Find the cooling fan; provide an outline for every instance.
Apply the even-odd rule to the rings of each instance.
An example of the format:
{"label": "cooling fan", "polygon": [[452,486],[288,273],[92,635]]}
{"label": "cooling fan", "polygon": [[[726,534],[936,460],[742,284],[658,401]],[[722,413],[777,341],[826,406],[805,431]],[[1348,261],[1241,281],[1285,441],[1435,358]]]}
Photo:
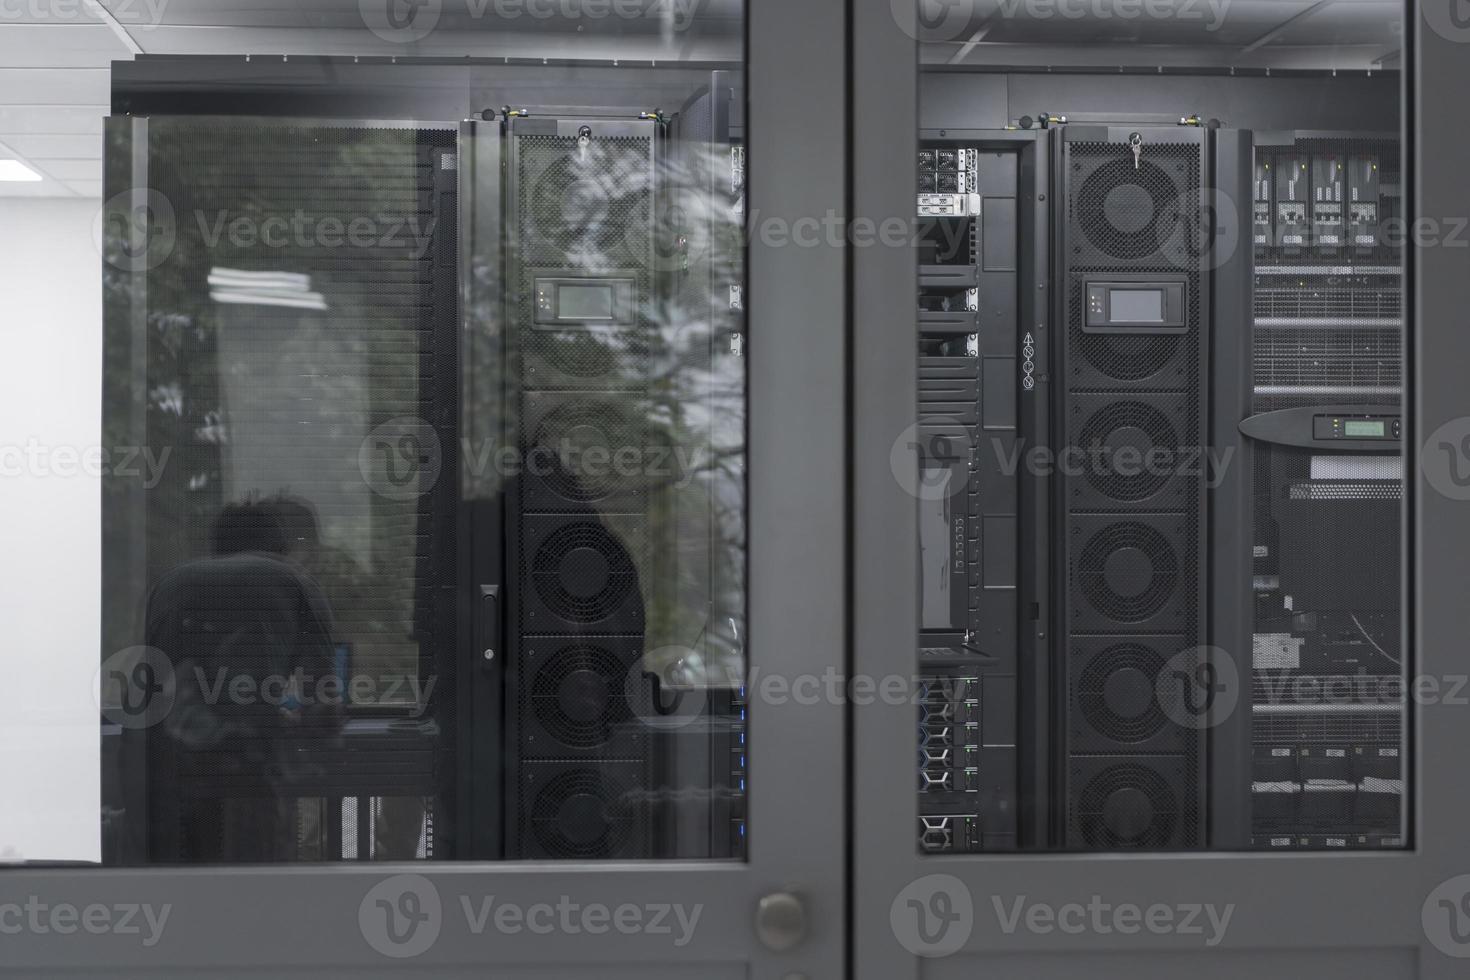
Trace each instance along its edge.
{"label": "cooling fan", "polygon": [[629,789],[630,784],[602,767],[549,763],[528,765],[522,788],[528,820],[528,856],[557,859],[587,860],[623,857],[638,851],[639,840],[646,828],[638,793]]}
{"label": "cooling fan", "polygon": [[1162,166],[1145,158],[1135,166],[1131,153],[1124,152],[1123,157],[1101,164],[1083,181],[1074,201],[1076,222],[1088,244],[1104,256],[1117,261],[1132,263],[1185,251],[1185,244],[1192,241],[1198,217],[1188,205],[1187,188]]}
{"label": "cooling fan", "polygon": [[1114,623],[1139,624],[1158,616],[1177,599],[1181,581],[1181,559],[1171,539],[1178,540],[1178,535],[1167,535],[1144,521],[1121,521],[1107,524],[1088,538],[1077,559],[1074,573],[1082,593],[1096,613]]}
{"label": "cooling fan", "polygon": [[1107,741],[1131,745],[1143,743],[1156,736],[1169,725],[1169,720],[1161,708],[1156,693],[1157,678],[1165,666],[1166,658],[1152,647],[1135,641],[1109,645],[1089,660],[1078,678],[1076,695],[1077,705],[1089,726]]}
{"label": "cooling fan", "polygon": [[[1077,448],[1087,456],[1086,485],[1107,507],[1116,504],[1158,503],[1156,499],[1174,482],[1176,491],[1180,489],[1175,477],[1190,459],[1180,452],[1187,448],[1179,436],[1183,410],[1181,399],[1143,395],[1127,398],[1108,396],[1076,396],[1073,409],[1085,419],[1076,438]],[[1098,506],[1091,502],[1079,501],[1078,506]],[[1081,495],[1083,487],[1077,486],[1073,495]],[[1160,507],[1171,506],[1166,500]]]}
{"label": "cooling fan", "polygon": [[581,147],[575,139],[558,138],[528,150],[527,157],[545,164],[531,181],[524,203],[527,212],[523,227],[539,249],[563,254],[565,267],[591,271],[632,266],[648,268],[653,229],[652,192],[647,140],[595,139]]}
{"label": "cooling fan", "polygon": [[634,634],[643,629],[643,604],[640,592],[639,562],[630,548],[641,552],[643,535],[639,531],[640,520],[538,515],[524,518],[530,589],[525,591],[528,632],[575,633],[590,632]]}
{"label": "cooling fan", "polygon": [[1075,828],[1089,848],[1104,850],[1133,849],[1157,850],[1179,846],[1177,838],[1183,815],[1180,809],[1181,787],[1177,763],[1172,760],[1144,761],[1114,762],[1108,765],[1106,760],[1088,760],[1105,766],[1089,776],[1074,768],[1073,777],[1087,780],[1076,800],[1073,816]]}
{"label": "cooling fan", "polygon": [[524,739],[526,753],[534,756],[557,757],[568,752],[594,753],[600,758],[636,758],[642,751],[638,719],[647,706],[630,704],[629,696],[637,697],[642,688],[627,681],[640,652],[637,640],[613,638],[603,641],[576,637],[529,642],[525,668],[530,675],[521,696],[529,700],[529,723]]}
{"label": "cooling fan", "polygon": [[533,393],[526,396],[528,440],[524,448],[529,465],[522,487],[528,509],[560,510],[571,504],[642,510],[640,499],[649,481],[648,474],[653,460],[671,459],[673,454],[654,456],[648,451],[654,442],[654,430],[644,417],[646,410],[630,395],[571,396]]}

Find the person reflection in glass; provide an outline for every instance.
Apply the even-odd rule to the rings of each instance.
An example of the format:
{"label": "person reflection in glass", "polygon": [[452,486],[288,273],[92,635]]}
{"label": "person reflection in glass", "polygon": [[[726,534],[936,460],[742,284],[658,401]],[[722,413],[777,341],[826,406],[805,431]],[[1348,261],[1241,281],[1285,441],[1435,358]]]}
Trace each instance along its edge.
{"label": "person reflection in glass", "polygon": [[170,569],[150,591],[146,619],[147,644],[164,652],[173,665],[177,688],[174,706],[150,737],[152,827],[162,849],[178,860],[239,863],[295,860],[302,831],[312,834],[297,805],[298,797],[319,795],[311,786],[320,780],[319,764],[308,760],[337,743],[341,732],[341,698],[321,698],[322,682],[340,670],[332,632],[332,615],[325,594],[301,564],[291,559],[292,543],[279,500],[229,504],[217,515],[211,530],[211,556]]}

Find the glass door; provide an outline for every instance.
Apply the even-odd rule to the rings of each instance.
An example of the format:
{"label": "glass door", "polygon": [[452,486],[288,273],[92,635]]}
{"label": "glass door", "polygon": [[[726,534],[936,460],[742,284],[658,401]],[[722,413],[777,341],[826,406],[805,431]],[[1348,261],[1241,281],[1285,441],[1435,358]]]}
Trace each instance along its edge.
{"label": "glass door", "polygon": [[[106,131],[102,452],[138,462],[102,478],[101,658],[88,720],[100,733],[101,799],[95,847],[38,856],[5,880],[57,909],[105,893],[152,916],[146,943],[114,930],[67,942],[56,929],[22,929],[8,966],[86,969],[95,958],[143,975],[232,964],[281,972],[402,967],[416,976],[532,963],[560,974],[814,975],[843,960],[843,704],[752,698],[749,677],[822,678],[842,661],[844,509],[832,503],[842,477],[843,241],[801,250],[750,230],[844,212],[841,44],[815,59],[797,39],[840,28],[844,11],[824,3],[791,10],[759,0],[676,15],[653,4],[609,14],[569,8],[535,30],[500,11],[395,5],[364,27],[405,58],[332,62],[340,77],[304,83],[288,64],[200,62],[197,71],[231,74],[242,94],[199,113],[184,99],[109,119]],[[410,57],[469,34],[572,58],[445,64]],[[828,103],[822,126],[763,109],[799,86]],[[359,91],[394,91],[407,119],[378,119]],[[834,543],[813,551],[788,532],[793,523]]]}
{"label": "glass door", "polygon": [[[912,79],[860,88],[858,120],[888,120],[917,100],[914,141],[894,141],[889,123],[857,124],[857,206],[880,221],[918,212],[910,247],[857,255],[857,556],[859,594],[888,596],[881,609],[857,611],[857,675],[895,672],[895,650],[918,639],[912,698],[857,707],[856,847],[882,856],[858,867],[856,961],[875,976],[962,976],[987,968],[1043,977],[1176,975],[1451,976],[1464,952],[1459,836],[1442,830],[1467,812],[1444,747],[1463,737],[1462,671],[1437,634],[1408,622],[1427,613],[1414,496],[1438,512],[1461,465],[1453,428],[1427,446],[1421,487],[1414,408],[1434,374],[1411,354],[1434,322],[1413,317],[1413,272],[1440,261],[1445,225],[1416,212],[1415,159],[1433,139],[1400,113],[1421,98],[1417,58],[1453,60],[1459,39],[1430,16],[1407,31],[1398,6],[1326,4],[1287,28],[1266,22],[1286,11],[1227,11],[1218,22],[1176,3],[1133,14],[1107,4],[1050,18],[1036,6],[979,10],[898,4],[854,26],[860,56],[916,66]],[[902,774],[914,787],[913,807],[879,809]],[[902,365],[914,387],[877,386]],[[917,332],[900,339],[890,329],[901,315]],[[1446,396],[1436,423],[1464,412]]]}

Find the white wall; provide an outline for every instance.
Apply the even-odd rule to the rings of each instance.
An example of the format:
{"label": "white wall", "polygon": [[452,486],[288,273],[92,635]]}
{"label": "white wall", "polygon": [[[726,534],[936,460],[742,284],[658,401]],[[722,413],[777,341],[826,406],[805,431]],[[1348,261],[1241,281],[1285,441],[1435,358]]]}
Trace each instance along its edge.
{"label": "white wall", "polygon": [[0,199],[0,838],[0,860],[100,860],[99,715],[92,688],[100,659],[100,478],[84,473],[80,460],[100,445],[101,355],[101,261],[92,231],[101,202],[82,199]]}

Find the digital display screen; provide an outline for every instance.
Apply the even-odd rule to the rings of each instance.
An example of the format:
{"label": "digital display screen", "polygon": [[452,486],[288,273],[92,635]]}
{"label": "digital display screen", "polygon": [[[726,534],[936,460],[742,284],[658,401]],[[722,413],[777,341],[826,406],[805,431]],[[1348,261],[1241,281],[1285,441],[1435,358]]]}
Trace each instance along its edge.
{"label": "digital display screen", "polygon": [[614,316],[615,291],[611,285],[597,284],[562,284],[557,287],[557,318],[562,319],[585,320],[611,320]]}
{"label": "digital display screen", "polygon": [[1151,289],[1113,289],[1110,294],[1109,319],[1114,322],[1131,323],[1163,323],[1165,299],[1163,290]]}
{"label": "digital display screen", "polygon": [[1387,433],[1386,422],[1379,420],[1345,420],[1344,425],[1344,435],[1349,438],[1385,438]]}

